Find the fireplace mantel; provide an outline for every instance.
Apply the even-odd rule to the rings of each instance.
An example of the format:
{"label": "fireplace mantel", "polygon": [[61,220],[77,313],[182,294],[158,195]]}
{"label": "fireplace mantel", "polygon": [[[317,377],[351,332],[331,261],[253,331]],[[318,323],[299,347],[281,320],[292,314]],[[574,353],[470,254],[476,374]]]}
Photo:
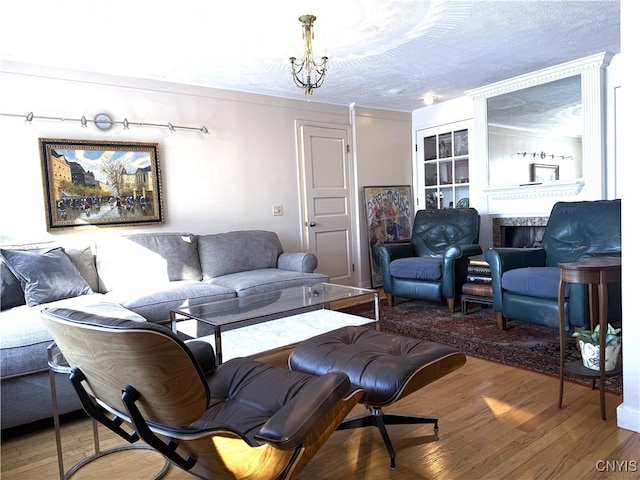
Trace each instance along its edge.
{"label": "fireplace mantel", "polygon": [[484,189],[483,192],[490,200],[507,200],[555,197],[574,197],[578,195],[585,183],[580,179],[563,182],[559,181],[542,184],[527,184],[515,186],[493,187]]}

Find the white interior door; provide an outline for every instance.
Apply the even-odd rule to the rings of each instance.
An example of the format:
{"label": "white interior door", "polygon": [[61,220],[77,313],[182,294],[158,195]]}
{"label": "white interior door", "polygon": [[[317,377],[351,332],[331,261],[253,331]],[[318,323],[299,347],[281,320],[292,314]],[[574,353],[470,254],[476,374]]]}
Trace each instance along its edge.
{"label": "white interior door", "polygon": [[301,152],[301,166],[304,201],[304,234],[308,249],[318,257],[318,267],[316,271],[328,275],[332,283],[354,286],[353,235],[351,204],[351,171],[348,148],[348,126],[325,127],[302,125],[299,129]]}

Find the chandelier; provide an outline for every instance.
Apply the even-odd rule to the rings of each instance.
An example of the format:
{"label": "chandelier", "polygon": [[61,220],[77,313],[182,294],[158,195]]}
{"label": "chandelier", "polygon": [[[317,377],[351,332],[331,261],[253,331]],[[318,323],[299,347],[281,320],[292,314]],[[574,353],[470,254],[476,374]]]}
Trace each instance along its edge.
{"label": "chandelier", "polygon": [[315,15],[301,15],[298,20],[302,23],[303,35],[305,50],[304,55],[298,63],[296,57],[290,57],[291,68],[291,72],[294,82],[297,86],[305,89],[305,95],[313,95],[313,90],[320,87],[323,83],[326,77],[328,57],[326,56],[321,57],[321,61],[318,65],[313,58],[312,41],[314,37],[313,28],[313,24],[316,19]]}

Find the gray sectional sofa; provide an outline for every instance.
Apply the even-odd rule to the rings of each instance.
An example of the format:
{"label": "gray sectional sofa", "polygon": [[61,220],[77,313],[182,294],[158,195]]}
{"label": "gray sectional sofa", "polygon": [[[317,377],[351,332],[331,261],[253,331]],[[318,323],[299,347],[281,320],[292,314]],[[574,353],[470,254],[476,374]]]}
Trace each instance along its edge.
{"label": "gray sectional sofa", "polygon": [[[4,247],[0,251],[0,297],[1,425],[4,429],[50,417],[52,413],[46,349],[52,338],[39,320],[41,308],[60,306],[126,318],[168,323],[170,310],[188,304],[200,304],[300,285],[309,285],[328,281],[328,276],[315,272],[317,258],[311,253],[284,253],[278,235],[272,232],[253,230],[204,235],[185,233],[149,233],[106,238],[86,246],[42,245],[28,245]],[[61,413],[78,410],[80,405],[65,375],[56,375],[58,398]]]}

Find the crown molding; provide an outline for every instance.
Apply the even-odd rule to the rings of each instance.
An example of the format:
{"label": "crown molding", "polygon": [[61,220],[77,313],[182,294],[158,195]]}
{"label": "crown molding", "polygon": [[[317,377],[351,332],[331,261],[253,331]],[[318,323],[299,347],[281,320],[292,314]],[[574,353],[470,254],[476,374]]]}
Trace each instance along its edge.
{"label": "crown molding", "polygon": [[473,99],[482,98],[486,98],[529,87],[550,82],[559,79],[581,74],[596,68],[607,68],[614,54],[607,52],[600,53],[551,67],[497,82],[475,89],[464,92]]}

